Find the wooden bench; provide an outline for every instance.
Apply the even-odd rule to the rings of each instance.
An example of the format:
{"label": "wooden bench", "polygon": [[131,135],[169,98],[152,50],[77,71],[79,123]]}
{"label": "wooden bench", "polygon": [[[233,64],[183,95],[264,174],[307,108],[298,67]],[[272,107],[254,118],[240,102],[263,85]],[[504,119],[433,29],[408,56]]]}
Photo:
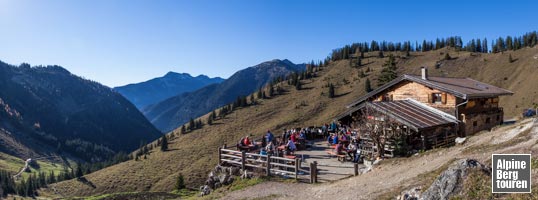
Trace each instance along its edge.
{"label": "wooden bench", "polygon": [[283,157],[291,159],[295,159],[297,157],[294,155],[286,155]]}
{"label": "wooden bench", "polygon": [[338,154],[331,150],[326,150],[327,154],[331,155],[329,156],[333,156],[337,157],[338,161],[344,162],[346,159],[346,155]]}

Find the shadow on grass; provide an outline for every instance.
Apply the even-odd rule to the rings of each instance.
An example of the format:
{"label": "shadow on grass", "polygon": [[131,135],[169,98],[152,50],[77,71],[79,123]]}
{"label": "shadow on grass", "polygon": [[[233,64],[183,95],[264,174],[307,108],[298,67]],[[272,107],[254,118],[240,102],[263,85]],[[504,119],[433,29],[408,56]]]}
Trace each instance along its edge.
{"label": "shadow on grass", "polygon": [[335,94],[334,98],[336,98],[344,96],[349,94],[352,92],[348,92],[340,94]]}
{"label": "shadow on grass", "polygon": [[96,187],[92,182],[88,180],[84,177],[80,177],[76,179],[78,181],[93,188],[97,188]]}

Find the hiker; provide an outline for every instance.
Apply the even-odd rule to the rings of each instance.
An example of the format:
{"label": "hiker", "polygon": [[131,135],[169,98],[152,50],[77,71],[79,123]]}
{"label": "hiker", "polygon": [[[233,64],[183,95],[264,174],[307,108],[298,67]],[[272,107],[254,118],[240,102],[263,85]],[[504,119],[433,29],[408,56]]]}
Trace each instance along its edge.
{"label": "hiker", "polygon": [[336,132],[337,132],[337,125],[335,121],[333,121],[330,126],[329,131]]}
{"label": "hiker", "polygon": [[272,142],[271,142],[266,145],[268,146],[265,146],[265,150],[267,153],[267,155],[273,155],[274,151],[274,146]]}
{"label": "hiker", "polygon": [[355,156],[353,160],[354,163],[358,163],[361,157],[361,153],[362,149],[361,151],[362,145],[362,141],[359,139],[355,140],[357,141],[356,146],[356,152]]}
{"label": "hiker", "polygon": [[351,160],[355,161],[356,156],[357,152],[357,143],[355,139],[353,139],[351,143],[350,143],[347,148],[347,152],[348,156],[352,159]]}
{"label": "hiker", "polygon": [[287,142],[287,139],[288,141],[290,134],[288,133],[290,132],[285,129],[284,130],[283,136],[282,141],[283,142],[285,142],[283,143]]}
{"label": "hiker", "polygon": [[255,147],[252,142],[249,138],[249,136],[244,136],[246,137],[241,138],[240,142],[237,145],[237,149],[243,151],[243,150],[250,151],[250,150],[255,149]]}
{"label": "hiker", "polygon": [[267,132],[265,136],[266,142],[268,143],[272,143],[274,138],[274,135],[269,131],[271,130],[267,130]]}
{"label": "hiker", "polygon": [[295,153],[296,147],[295,143],[291,140],[288,140],[288,143],[286,145],[287,153],[289,154],[291,153],[292,155],[294,151]]}
{"label": "hiker", "polygon": [[332,144],[336,145],[337,144],[338,144],[339,141],[338,136],[336,133],[334,135],[333,133]]}
{"label": "hiker", "polygon": [[[261,143],[262,141],[261,146],[261,147],[265,147],[267,144],[268,143],[266,139],[268,137],[266,136],[262,136]],[[269,143],[271,143],[270,141]]]}
{"label": "hiker", "polygon": [[339,155],[345,155],[346,152],[347,154],[347,150],[342,143],[343,142],[338,142],[338,143],[335,147],[335,153]]}
{"label": "hiker", "polygon": [[290,137],[290,140],[294,143],[298,142],[297,141],[297,137],[296,133],[292,133]]}

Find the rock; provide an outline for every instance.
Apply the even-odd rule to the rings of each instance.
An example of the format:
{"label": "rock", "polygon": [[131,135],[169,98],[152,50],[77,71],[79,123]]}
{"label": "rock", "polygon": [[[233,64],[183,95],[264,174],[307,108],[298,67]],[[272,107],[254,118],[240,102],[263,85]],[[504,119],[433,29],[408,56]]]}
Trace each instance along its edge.
{"label": "rock", "polygon": [[201,196],[209,195],[211,191],[210,187],[207,185],[202,186],[200,188],[201,192]]}
{"label": "rock", "polygon": [[465,137],[461,138],[463,137],[458,137],[455,139],[455,143],[457,144],[461,144],[465,143],[466,139]]}
{"label": "rock", "polygon": [[228,174],[223,174],[219,175],[219,182],[223,185],[227,185],[229,182],[231,176]]}
{"label": "rock", "polygon": [[415,187],[409,190],[404,191],[396,198],[399,200],[418,200],[420,198],[420,194],[421,194],[422,189],[419,185],[419,187]]}
{"label": "rock", "polygon": [[489,177],[491,174],[491,168],[484,165],[473,159],[462,159],[457,161],[453,164],[437,178],[434,182],[422,195],[419,199],[436,200],[447,200],[461,192],[463,188],[463,183],[469,172],[469,169],[476,168],[487,174]]}
{"label": "rock", "polygon": [[251,175],[247,172],[249,171],[245,170],[242,172],[241,179],[250,179],[251,177]]}

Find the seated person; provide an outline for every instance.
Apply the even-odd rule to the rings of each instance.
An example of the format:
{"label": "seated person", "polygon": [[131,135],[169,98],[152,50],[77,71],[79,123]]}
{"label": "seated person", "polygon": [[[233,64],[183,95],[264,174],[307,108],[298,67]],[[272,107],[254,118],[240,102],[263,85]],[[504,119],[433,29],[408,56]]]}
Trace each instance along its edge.
{"label": "seated person", "polygon": [[237,144],[238,151],[239,150],[247,150],[247,151],[255,148],[254,147],[254,146],[252,142],[250,141],[249,136],[245,136],[247,137],[242,138],[239,144]]}
{"label": "seated person", "polygon": [[290,140],[295,143],[296,143],[298,138],[297,139],[297,134],[296,133],[292,133],[290,137]]}
{"label": "seated person", "polygon": [[347,149],[347,153],[349,157],[353,160],[355,160],[357,151],[356,140],[352,140],[352,142],[348,145]]}
{"label": "seated person", "polygon": [[339,155],[345,155],[347,152],[347,150],[342,143],[343,142],[338,142],[338,143],[335,147],[335,153]]}
{"label": "seated person", "polygon": [[288,144],[287,142],[286,147],[287,151],[292,153],[297,149],[295,144],[292,140],[288,140]]}
{"label": "seated person", "polygon": [[333,144],[335,145],[338,144],[339,140],[337,135],[335,134],[334,133],[332,140],[333,138],[332,143]]}
{"label": "seated person", "polygon": [[268,146],[265,146],[265,150],[267,153],[267,155],[273,155],[274,149],[274,147],[273,142],[272,144],[271,142],[266,145]]}
{"label": "seated person", "polygon": [[261,147],[266,147],[267,146],[267,142],[266,138],[268,138],[266,136],[262,136],[261,143]]}

